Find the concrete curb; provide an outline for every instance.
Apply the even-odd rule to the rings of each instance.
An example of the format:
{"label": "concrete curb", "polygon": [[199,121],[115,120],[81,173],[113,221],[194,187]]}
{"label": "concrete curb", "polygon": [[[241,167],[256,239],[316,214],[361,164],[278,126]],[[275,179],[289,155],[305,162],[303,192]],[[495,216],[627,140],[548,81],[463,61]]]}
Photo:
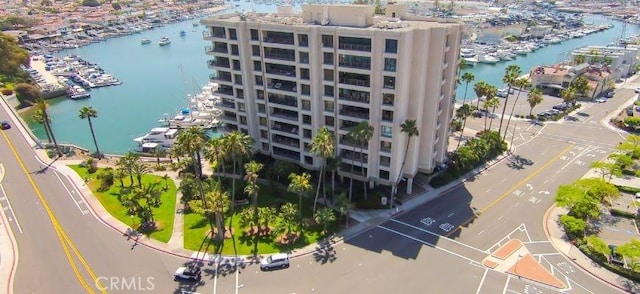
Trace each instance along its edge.
{"label": "concrete curb", "polygon": [[[616,283],[609,280],[596,274],[593,270],[590,270],[579,262],[577,262],[577,258],[570,256],[568,252],[566,252],[556,243],[555,238],[552,237],[549,228],[549,223],[554,221],[549,219],[549,218],[554,210],[558,209],[555,203],[547,209],[544,215],[543,220],[543,226],[545,234],[547,238],[551,243],[553,247],[565,257],[574,265],[581,269],[582,271],[596,279],[597,279],[614,288],[625,292],[629,290],[622,287]],[[585,255],[576,247],[574,252],[579,254],[585,258],[590,259]],[[565,242],[570,248],[575,246],[569,242]],[[561,236],[557,236],[559,240],[563,240]]]}

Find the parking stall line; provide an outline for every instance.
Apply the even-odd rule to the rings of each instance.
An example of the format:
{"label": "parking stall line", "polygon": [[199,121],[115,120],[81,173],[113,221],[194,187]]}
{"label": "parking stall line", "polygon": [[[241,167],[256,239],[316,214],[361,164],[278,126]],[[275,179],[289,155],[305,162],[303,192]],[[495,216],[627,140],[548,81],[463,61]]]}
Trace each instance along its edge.
{"label": "parking stall line", "polygon": [[476,293],[477,294],[479,294],[481,290],[489,269],[487,268],[485,268],[485,270],[481,279],[480,283],[477,288]]}

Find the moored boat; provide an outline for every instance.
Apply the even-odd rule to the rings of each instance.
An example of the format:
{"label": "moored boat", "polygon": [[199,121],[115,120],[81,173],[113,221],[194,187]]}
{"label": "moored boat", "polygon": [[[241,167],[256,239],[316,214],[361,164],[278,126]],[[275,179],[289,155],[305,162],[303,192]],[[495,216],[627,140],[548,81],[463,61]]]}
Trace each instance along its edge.
{"label": "moored boat", "polygon": [[151,40],[149,39],[143,38],[145,39],[143,39],[140,41],[141,45],[146,45],[151,43]]}
{"label": "moored boat", "polygon": [[158,45],[161,46],[169,45],[171,42],[168,37],[163,37],[159,40]]}

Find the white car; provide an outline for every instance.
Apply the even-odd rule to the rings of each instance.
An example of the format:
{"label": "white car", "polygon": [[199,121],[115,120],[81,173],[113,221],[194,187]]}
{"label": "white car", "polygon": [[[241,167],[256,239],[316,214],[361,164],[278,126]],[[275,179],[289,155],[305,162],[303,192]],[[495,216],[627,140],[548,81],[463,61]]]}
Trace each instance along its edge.
{"label": "white car", "polygon": [[640,93],[640,87],[638,87],[634,89],[635,93]]}
{"label": "white car", "polygon": [[285,253],[277,253],[279,254],[274,254],[262,259],[260,262],[260,268],[263,270],[267,270],[280,267],[280,268],[284,268],[289,267],[289,259],[287,254]]}
{"label": "white car", "polygon": [[600,103],[605,103],[607,100],[603,98],[598,98],[594,100],[595,102]]}
{"label": "white car", "polygon": [[201,271],[199,267],[191,265],[192,266],[183,267],[179,267],[174,274],[174,280],[182,279],[183,280],[188,280],[199,281],[201,278]]}

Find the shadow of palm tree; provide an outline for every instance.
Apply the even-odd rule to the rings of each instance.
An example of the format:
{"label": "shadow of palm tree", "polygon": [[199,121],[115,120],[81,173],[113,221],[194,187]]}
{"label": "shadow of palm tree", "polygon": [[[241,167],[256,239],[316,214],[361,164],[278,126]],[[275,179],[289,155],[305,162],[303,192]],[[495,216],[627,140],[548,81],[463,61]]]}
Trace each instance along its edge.
{"label": "shadow of palm tree", "polygon": [[313,256],[315,261],[321,264],[325,264],[329,262],[332,263],[337,259],[335,250],[332,244],[328,240],[324,240],[319,242],[314,252],[313,251]]}

